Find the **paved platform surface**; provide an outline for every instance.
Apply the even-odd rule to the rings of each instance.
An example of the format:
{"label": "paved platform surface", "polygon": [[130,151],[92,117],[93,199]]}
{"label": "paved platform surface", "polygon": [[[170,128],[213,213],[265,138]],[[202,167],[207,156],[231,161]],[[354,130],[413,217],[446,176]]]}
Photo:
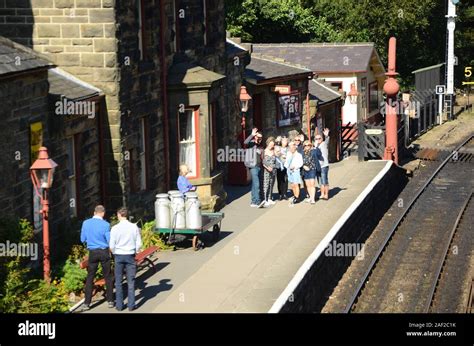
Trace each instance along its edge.
{"label": "paved platform surface", "polygon": [[[150,271],[140,273],[136,283],[137,312],[268,312],[300,267],[336,222],[369,184],[386,165],[387,161],[372,161],[359,163],[356,157],[350,157],[342,161],[331,165],[329,173],[330,187],[330,199],[326,201],[318,201],[314,206],[303,202],[290,208],[287,201],[278,202],[272,207],[264,209],[250,208],[248,188],[232,188],[231,195],[233,200],[223,209],[225,216],[222,226],[221,239],[213,245],[197,252],[189,249],[159,253],[157,263],[158,272],[154,274]],[[90,312],[115,312],[115,309],[108,309],[105,303],[100,303],[93,307]]]}

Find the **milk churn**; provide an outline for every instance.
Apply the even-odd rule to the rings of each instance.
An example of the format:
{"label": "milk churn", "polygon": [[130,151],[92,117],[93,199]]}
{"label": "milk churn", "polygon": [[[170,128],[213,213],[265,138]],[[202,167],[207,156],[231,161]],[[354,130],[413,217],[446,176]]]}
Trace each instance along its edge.
{"label": "milk churn", "polygon": [[202,226],[201,207],[201,203],[198,198],[198,194],[195,192],[189,192],[185,194],[187,199],[185,204],[186,218],[186,227],[192,229],[200,229]]}
{"label": "milk churn", "polygon": [[181,193],[178,192],[171,195],[170,198],[171,198],[170,207],[171,227],[178,228],[186,228],[185,211],[185,206],[184,199]]}
{"label": "milk churn", "polygon": [[170,228],[170,202],[167,194],[163,193],[156,195],[155,208],[155,219],[157,228]]}

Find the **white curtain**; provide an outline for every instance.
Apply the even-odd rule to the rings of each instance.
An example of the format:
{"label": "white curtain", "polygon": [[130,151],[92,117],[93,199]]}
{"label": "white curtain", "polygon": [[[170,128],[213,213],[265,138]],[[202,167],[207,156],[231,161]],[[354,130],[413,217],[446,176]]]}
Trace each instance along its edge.
{"label": "white curtain", "polygon": [[185,163],[188,167],[190,171],[190,176],[196,176],[196,145],[194,127],[194,113],[191,109],[182,116],[181,121],[185,121],[185,126],[181,126],[181,131],[185,132],[180,134],[181,139],[180,144],[180,163]]}

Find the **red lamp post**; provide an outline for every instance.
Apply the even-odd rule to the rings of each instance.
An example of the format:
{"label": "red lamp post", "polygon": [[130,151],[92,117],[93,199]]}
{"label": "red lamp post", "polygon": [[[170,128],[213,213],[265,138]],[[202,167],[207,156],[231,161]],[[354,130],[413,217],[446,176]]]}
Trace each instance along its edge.
{"label": "red lamp post", "polygon": [[386,120],[385,118],[386,126],[386,145],[384,159],[388,160],[392,160],[398,165],[398,136],[397,123],[398,123],[396,106],[397,96],[400,88],[396,76],[399,74],[395,71],[396,67],[396,37],[391,37],[389,41],[388,66],[388,72],[384,74],[387,76],[384,85],[384,91],[387,96],[386,99]]}
{"label": "red lamp post", "polygon": [[49,158],[47,148],[42,146],[39,150],[38,158],[30,168],[30,173],[36,194],[40,197],[42,208],[40,212],[42,214],[43,224],[43,249],[44,251],[43,262],[44,280],[49,283],[50,281],[50,261],[49,238],[49,225],[48,218],[49,208],[48,191],[52,186],[54,171],[57,165],[53,160]]}
{"label": "red lamp post", "polygon": [[248,94],[245,86],[241,86],[240,95],[239,97],[242,115],[241,125],[242,127],[242,137],[243,135],[242,143],[244,147],[246,147],[245,146],[244,142],[246,138],[245,135],[245,129],[246,125],[245,114],[248,110],[249,101],[253,98]]}

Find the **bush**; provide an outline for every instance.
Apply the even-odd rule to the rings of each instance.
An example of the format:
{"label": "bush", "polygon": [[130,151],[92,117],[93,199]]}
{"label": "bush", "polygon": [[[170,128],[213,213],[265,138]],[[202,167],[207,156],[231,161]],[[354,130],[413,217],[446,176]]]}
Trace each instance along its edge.
{"label": "bush", "polygon": [[0,296],[0,312],[7,313],[40,313],[63,312],[67,311],[69,307],[66,290],[63,283],[58,283],[54,281],[50,284],[38,279],[28,280],[29,268],[21,268],[21,264],[19,259],[14,259],[9,262],[6,267],[7,275]]}
{"label": "bush", "polygon": [[[0,262],[0,312],[13,313],[39,313],[62,312],[67,311],[69,306],[67,298],[67,293],[63,283],[58,283],[54,281],[50,284],[38,279],[33,278],[29,266],[29,258],[13,257],[1,257]],[[5,242],[8,240],[13,243],[28,243],[33,241],[34,234],[32,225],[25,219],[16,220],[9,218],[2,218],[0,221],[0,242]]]}
{"label": "bush", "polygon": [[141,229],[141,233],[143,248],[147,248],[151,246],[158,246],[162,250],[171,249],[174,247],[171,245],[167,245],[163,237],[159,234],[155,232],[155,220],[150,221],[143,224]]}
{"label": "bush", "polygon": [[64,274],[62,278],[62,281],[67,292],[74,292],[75,294],[79,294],[82,292],[87,275],[87,270],[80,268],[79,264],[75,261],[68,259],[62,269]]}
{"label": "bush", "polygon": [[34,290],[27,293],[28,297],[23,303],[20,313],[52,313],[65,312],[69,310],[69,304],[66,290],[62,282],[58,283],[54,281],[50,284],[48,284],[42,280],[33,280],[36,287]]}

